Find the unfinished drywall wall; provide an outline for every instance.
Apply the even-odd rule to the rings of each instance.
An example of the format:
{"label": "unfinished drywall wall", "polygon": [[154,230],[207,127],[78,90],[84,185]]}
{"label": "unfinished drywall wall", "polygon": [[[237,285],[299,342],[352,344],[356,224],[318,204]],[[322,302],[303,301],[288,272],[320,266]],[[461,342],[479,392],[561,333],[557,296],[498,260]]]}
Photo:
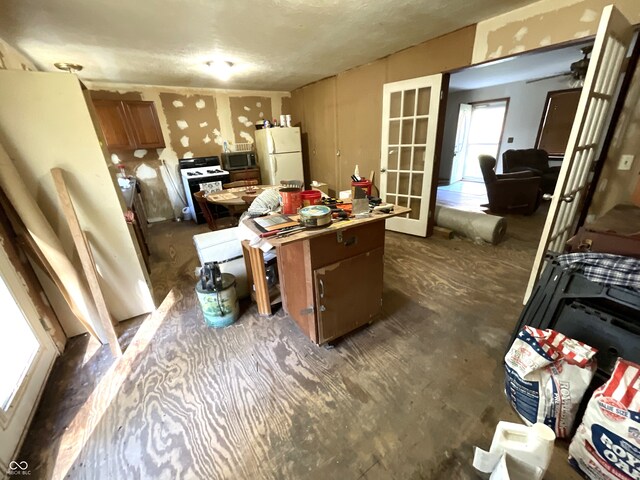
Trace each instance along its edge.
{"label": "unfinished drywall wall", "polygon": [[[166,145],[164,149],[139,150],[132,152],[111,152],[112,172],[116,172],[115,164],[123,163],[128,174],[136,176],[140,181],[143,201],[149,222],[156,222],[180,217],[184,203],[184,193],[178,167],[178,159],[222,154],[224,141],[229,144],[253,142],[253,128],[234,120],[233,110],[247,112],[243,107],[257,104],[266,105],[262,115],[278,117],[283,110],[283,104],[291,95],[287,92],[270,92],[234,91],[139,85],[119,85],[87,82],[93,98],[107,98],[140,99],[154,102]],[[258,116],[261,110],[256,110]]]}
{"label": "unfinished drywall wall", "polygon": [[[385,82],[387,65],[384,59],[337,75],[336,98],[337,103],[338,147],[339,153],[337,169],[337,190],[349,190],[351,181],[350,177],[357,164],[361,175],[369,178],[371,169],[375,172],[373,179],[377,180],[380,174],[381,121],[382,103],[382,87]],[[365,96],[363,92],[371,92]]]}
{"label": "unfinished drywall wall", "polygon": [[471,64],[475,26],[470,26],[399,52],[377,61],[348,71],[293,91],[291,95],[292,124],[301,126],[303,142],[308,141],[309,181],[316,180],[328,183],[330,189],[335,191],[349,187],[354,166],[358,164],[361,175],[368,176],[371,169],[377,173],[374,184],[378,185],[380,164],[380,143],[382,115],[382,87],[385,83],[438,73]]}
{"label": "unfinished drywall wall", "polygon": [[[631,84],[624,103],[622,112],[616,125],[612,142],[608,151],[601,175],[588,213],[587,222],[593,221],[601,216],[618,204],[629,204],[634,203],[634,192],[640,184],[640,66],[639,64],[634,73]],[[624,170],[619,169],[620,160],[623,155],[632,155],[630,169]]]}
{"label": "unfinished drywall wall", "polygon": [[303,153],[309,176],[306,182],[315,181],[327,183],[330,190],[336,190],[338,174],[337,164],[336,123],[336,77],[331,77],[303,88],[304,127],[305,143],[307,151]]}
{"label": "unfinished drywall wall", "polygon": [[271,123],[273,120],[271,104],[271,98],[267,97],[251,96],[240,97],[236,96],[229,96],[229,102],[235,139],[235,143],[255,143],[255,124],[260,121],[269,120]]}
{"label": "unfinished drywall wall", "polygon": [[[455,143],[459,109],[461,103],[472,103],[504,98],[509,98],[509,103],[502,140],[497,156],[498,163],[497,170],[502,173],[502,153],[509,149],[518,149],[535,148],[535,143],[548,91],[563,90],[569,88],[567,80],[563,78],[554,78],[531,83],[517,82],[478,89],[450,92],[447,103],[442,153],[439,176],[442,181],[450,178]],[[510,144],[509,138],[514,139]]]}
{"label": "unfinished drywall wall", "polygon": [[223,140],[220,131],[220,122],[217,116],[216,98],[212,95],[174,93],[169,92],[160,92],[160,98],[168,129],[170,146],[179,158],[189,158],[213,155],[221,155]]}
{"label": "unfinished drywall wall", "polygon": [[16,70],[37,71],[37,69],[33,63],[28,57],[17,50],[2,39],[0,37],[0,70]]}
{"label": "unfinished drywall wall", "polygon": [[473,58],[473,64],[489,60],[595,35],[602,10],[606,5],[613,4],[634,24],[640,23],[640,1],[636,0],[543,0],[478,23],[476,30]]}
{"label": "unfinished drywall wall", "polygon": [[0,71],[0,137],[21,176],[60,240],[68,257],[78,260],[72,238],[59,206],[59,202],[50,172],[52,167],[65,169],[65,178],[80,222],[88,237],[101,279],[100,283],[110,312],[116,320],[124,320],[153,310],[154,306],[146,274],[139,261],[133,239],[123,215],[123,203],[110,174],[80,84],[75,76],[64,73],[54,73],[11,71]]}

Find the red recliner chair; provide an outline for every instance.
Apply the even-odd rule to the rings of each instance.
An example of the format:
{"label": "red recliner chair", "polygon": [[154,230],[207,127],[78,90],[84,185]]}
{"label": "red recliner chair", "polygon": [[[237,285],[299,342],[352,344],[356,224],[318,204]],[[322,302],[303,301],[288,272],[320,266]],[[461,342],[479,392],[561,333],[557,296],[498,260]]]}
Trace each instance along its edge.
{"label": "red recliner chair", "polygon": [[499,175],[495,173],[496,159],[488,155],[480,155],[479,160],[489,201],[489,208],[492,213],[521,213],[527,215],[533,214],[539,205],[542,193],[540,188],[541,178],[528,171]]}

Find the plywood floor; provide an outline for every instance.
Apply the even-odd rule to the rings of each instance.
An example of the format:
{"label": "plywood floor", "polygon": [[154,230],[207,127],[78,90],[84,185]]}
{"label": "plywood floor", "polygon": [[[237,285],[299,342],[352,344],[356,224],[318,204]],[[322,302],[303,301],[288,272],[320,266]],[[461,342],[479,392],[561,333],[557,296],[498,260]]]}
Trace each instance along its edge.
{"label": "plywood floor", "polygon": [[[166,224],[152,227],[153,280],[158,298],[168,295],[157,314],[121,327],[128,347],[121,362],[110,361],[107,349],[99,349],[84,337],[75,338],[56,365],[19,459],[28,461],[34,478],[113,479],[477,479],[470,466],[475,444],[488,448],[497,420],[516,420],[504,397],[501,357],[521,308],[521,301],[544,214],[531,217],[510,217],[507,238],[500,246],[476,245],[467,240],[421,239],[388,232],[386,240],[384,298],[384,315],[378,322],[351,335],[330,350],[313,346],[281,311],[270,318],[257,317],[255,306],[246,306],[240,322],[223,330],[206,329],[193,292],[196,259],[190,236],[202,229],[191,224]],[[558,445],[547,480],[579,479],[566,463],[566,445]]]}

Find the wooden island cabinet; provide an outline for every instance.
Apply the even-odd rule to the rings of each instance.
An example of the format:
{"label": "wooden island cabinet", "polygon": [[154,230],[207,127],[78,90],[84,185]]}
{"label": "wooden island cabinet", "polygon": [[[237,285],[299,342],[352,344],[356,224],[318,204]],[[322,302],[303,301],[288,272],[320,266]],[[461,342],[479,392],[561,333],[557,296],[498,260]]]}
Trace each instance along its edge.
{"label": "wooden island cabinet", "polygon": [[[396,206],[394,212],[387,214],[375,214],[368,218],[337,222],[326,228],[309,230],[286,237],[269,239],[269,243],[276,248],[282,303],[286,312],[309,338],[318,345],[330,342],[374,320],[381,313],[383,282],[385,219],[394,216],[407,214],[411,209]],[[269,304],[269,297],[261,301],[259,292],[266,292],[266,287],[255,285],[258,307]],[[247,263],[247,267],[258,272],[261,257],[254,254]],[[245,241],[245,253],[252,253],[260,250],[249,251],[248,242]],[[260,277],[249,274],[249,278],[257,282]]]}

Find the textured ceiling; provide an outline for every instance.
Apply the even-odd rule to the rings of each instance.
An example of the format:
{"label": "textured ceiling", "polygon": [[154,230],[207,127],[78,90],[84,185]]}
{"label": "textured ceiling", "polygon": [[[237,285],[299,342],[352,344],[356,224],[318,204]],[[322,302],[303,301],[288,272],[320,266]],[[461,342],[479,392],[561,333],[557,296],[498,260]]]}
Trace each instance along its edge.
{"label": "textured ceiling", "polygon": [[[367,62],[440,35],[532,2],[530,0],[320,0],[1,0],[0,37],[29,56],[41,70],[54,70],[53,63],[63,61],[84,64],[80,77],[85,80],[143,84],[266,90],[289,90]],[[216,79],[204,68],[204,62],[215,58],[225,59],[236,63],[234,76],[225,82]]]}

